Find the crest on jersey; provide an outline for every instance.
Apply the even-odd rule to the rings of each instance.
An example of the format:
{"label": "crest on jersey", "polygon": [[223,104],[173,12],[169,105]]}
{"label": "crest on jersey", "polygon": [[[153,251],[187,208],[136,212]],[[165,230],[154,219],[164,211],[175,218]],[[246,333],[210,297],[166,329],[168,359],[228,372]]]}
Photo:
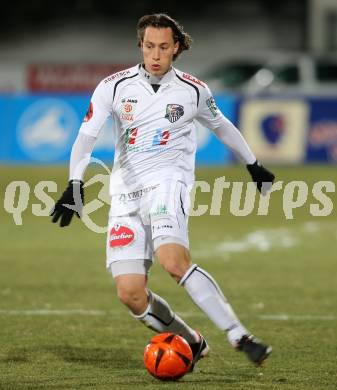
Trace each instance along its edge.
{"label": "crest on jersey", "polygon": [[169,120],[172,123],[176,122],[178,119],[184,115],[184,108],[182,105],[176,104],[167,104],[166,109],[166,113],[165,118]]}

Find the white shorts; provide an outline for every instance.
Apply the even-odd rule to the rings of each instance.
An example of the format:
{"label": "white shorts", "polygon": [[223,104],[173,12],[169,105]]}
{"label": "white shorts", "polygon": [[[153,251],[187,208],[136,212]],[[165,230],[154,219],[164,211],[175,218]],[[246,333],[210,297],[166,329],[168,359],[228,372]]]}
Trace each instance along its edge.
{"label": "white shorts", "polygon": [[151,194],[151,198],[146,202],[143,202],[142,208],[132,213],[125,215],[110,215],[106,249],[106,260],[108,269],[113,262],[125,260],[153,260],[154,251],[162,244],[167,243],[178,243],[189,249],[188,232],[188,223],[189,195],[186,185],[180,181],[173,183],[161,183],[156,191]]}

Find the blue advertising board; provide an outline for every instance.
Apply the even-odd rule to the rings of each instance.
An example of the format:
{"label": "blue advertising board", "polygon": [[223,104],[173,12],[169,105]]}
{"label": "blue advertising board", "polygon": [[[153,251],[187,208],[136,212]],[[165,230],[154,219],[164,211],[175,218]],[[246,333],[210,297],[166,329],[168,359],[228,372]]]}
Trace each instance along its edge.
{"label": "blue advertising board", "polygon": [[315,99],[310,99],[309,101],[311,105],[310,118],[310,125],[308,129],[307,148],[306,160],[309,162],[320,162],[337,163],[337,98],[317,98]]}
{"label": "blue advertising board", "polygon": [[10,150],[10,145],[11,145],[10,141],[7,137],[7,121],[9,113],[9,106],[8,108],[9,99],[5,96],[1,96],[0,94],[0,161],[9,155]]}
{"label": "blue advertising board", "polygon": [[83,116],[84,108],[88,103],[88,98],[81,96],[55,96],[55,97],[40,95],[9,95],[3,98],[6,101],[4,106],[0,105],[1,112],[0,116],[4,118],[1,128],[0,142],[2,146],[0,158],[2,162],[29,163],[38,163],[42,164],[51,163],[56,163],[66,161],[69,157],[71,146],[76,137],[77,132]]}
{"label": "blue advertising board", "polygon": [[289,164],[318,162],[323,163],[337,163],[337,97],[318,97],[296,96],[292,97],[274,96],[269,97],[242,99],[240,103],[240,110],[239,127],[248,143],[259,160],[264,162]]}
{"label": "blue advertising board", "polygon": [[[72,146],[90,101],[90,95],[46,95],[28,94],[26,95],[6,95],[0,96],[0,162],[14,164],[43,164],[68,163]],[[223,164],[231,160],[231,152],[220,143],[211,131],[198,124],[198,149],[196,158],[197,164]],[[97,140],[93,156],[109,163],[113,160],[114,154],[112,126],[112,118],[108,119]],[[233,119],[236,103],[234,98],[220,96],[216,98],[219,107],[229,119]]]}

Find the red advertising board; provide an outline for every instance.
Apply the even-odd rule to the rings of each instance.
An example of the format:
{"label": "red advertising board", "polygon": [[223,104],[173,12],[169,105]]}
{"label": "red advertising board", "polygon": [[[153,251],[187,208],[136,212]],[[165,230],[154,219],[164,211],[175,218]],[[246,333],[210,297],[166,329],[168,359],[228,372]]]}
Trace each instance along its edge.
{"label": "red advertising board", "polygon": [[104,78],[114,73],[132,66],[134,64],[77,64],[33,64],[28,66],[27,73],[27,90],[33,92],[92,92],[99,82]]}

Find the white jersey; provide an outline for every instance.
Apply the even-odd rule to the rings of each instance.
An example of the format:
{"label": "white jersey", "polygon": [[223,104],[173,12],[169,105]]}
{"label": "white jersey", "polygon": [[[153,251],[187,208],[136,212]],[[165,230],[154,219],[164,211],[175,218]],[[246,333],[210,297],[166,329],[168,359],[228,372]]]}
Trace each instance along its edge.
{"label": "white jersey", "polygon": [[147,72],[142,65],[138,65],[110,76],[101,81],[94,92],[87,115],[79,131],[90,136],[97,137],[107,117],[111,115],[113,120],[115,139],[115,151],[114,166],[110,186],[110,194],[115,194],[142,189],[161,180],[174,176],[189,185],[194,181],[195,154],[197,145],[195,120],[199,121],[206,127],[214,131],[222,141],[231,147],[245,163],[253,163],[255,158],[241,135],[228,119],[224,117],[217,107],[210,91],[206,84],[188,74],[172,68],[160,79]]}

